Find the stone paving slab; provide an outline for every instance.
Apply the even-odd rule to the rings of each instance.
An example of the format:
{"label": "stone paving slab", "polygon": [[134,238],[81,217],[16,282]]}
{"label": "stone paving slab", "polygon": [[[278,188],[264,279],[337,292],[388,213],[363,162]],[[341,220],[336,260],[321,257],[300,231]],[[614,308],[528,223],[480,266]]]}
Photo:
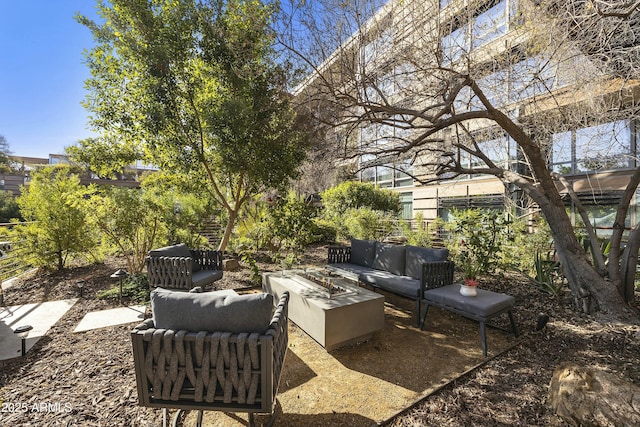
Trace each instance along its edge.
{"label": "stone paving slab", "polygon": [[21,339],[14,334],[12,330],[24,325],[29,325],[33,327],[26,339],[25,346],[27,351],[38,342],[57,321],[76,303],[77,299],[52,301],[15,306],[3,307],[0,308],[0,360],[5,360],[21,356]]}
{"label": "stone paving slab", "polygon": [[76,327],[73,332],[76,333],[111,326],[132,323],[139,323],[144,320],[146,309],[146,305],[136,305],[138,306],[123,307],[87,313]]}

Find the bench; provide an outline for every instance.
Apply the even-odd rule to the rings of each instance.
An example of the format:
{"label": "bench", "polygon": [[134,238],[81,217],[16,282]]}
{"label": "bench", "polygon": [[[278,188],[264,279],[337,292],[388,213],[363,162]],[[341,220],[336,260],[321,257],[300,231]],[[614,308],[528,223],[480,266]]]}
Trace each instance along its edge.
{"label": "bench", "polygon": [[426,248],[404,245],[397,245],[368,240],[351,239],[351,246],[329,246],[328,251],[328,265],[332,268],[352,273],[357,276],[360,282],[416,301],[416,325],[420,324],[422,296],[427,289],[453,284],[454,263],[447,259],[449,254],[448,249]]}
{"label": "bench", "polygon": [[480,328],[480,333],[483,357],[487,357],[486,330],[486,326],[491,319],[503,314],[507,312],[511,326],[511,331],[491,325],[488,325],[507,332],[513,332],[516,338],[518,335],[518,330],[513,315],[512,310],[515,303],[515,298],[509,295],[478,289],[475,297],[460,295],[460,285],[454,284],[442,287],[426,290],[424,294],[425,309],[420,326],[421,330],[424,326],[429,307],[434,306],[445,310],[450,311],[479,322]]}
{"label": "bench", "polygon": [[211,250],[200,250],[190,249],[184,244],[178,244],[152,250],[145,259],[150,288],[159,287],[170,289],[188,291],[195,287],[205,287],[223,278],[222,252]]}
{"label": "bench", "polygon": [[268,294],[231,295],[227,292],[186,293],[157,289],[151,293],[153,317],[134,328],[131,333],[139,405],[163,409],[163,426],[167,424],[168,409],[179,409],[174,420],[180,419],[180,413],[185,410],[198,410],[197,425],[201,425],[203,411],[245,412],[249,414],[250,425],[254,426],[254,413],[271,413],[270,425],[274,419],[277,392],[288,345],[288,293],[284,292],[273,312],[274,297]]}

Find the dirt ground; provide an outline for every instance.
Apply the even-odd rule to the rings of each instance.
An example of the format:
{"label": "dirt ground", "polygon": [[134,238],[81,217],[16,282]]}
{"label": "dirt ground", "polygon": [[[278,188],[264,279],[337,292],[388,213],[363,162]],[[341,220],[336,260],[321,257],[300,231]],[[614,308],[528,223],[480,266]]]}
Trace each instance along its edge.
{"label": "dirt ground", "polygon": [[[281,396],[275,425],[371,425],[377,423],[398,426],[570,425],[553,414],[546,401],[548,385],[555,367],[565,362],[596,366],[640,385],[640,328],[624,325],[601,324],[572,310],[567,295],[554,298],[542,292],[519,274],[507,274],[501,277],[483,279],[482,286],[487,289],[511,294],[517,298],[515,316],[522,335],[519,340],[498,331],[489,331],[489,359],[483,359],[480,352],[477,325],[458,316],[436,310],[430,312],[428,325],[422,333],[413,326],[413,303],[387,294],[386,327],[368,342],[333,351],[324,358],[320,347],[293,325],[290,331],[291,346],[280,389]],[[96,300],[95,292],[115,285],[109,275],[122,266],[121,260],[113,259],[102,265],[68,269],[62,272],[37,272],[24,276],[18,285],[5,292],[5,305],[12,305],[78,297],[76,282],[81,277],[87,282],[83,297],[25,357],[0,363],[0,399],[4,402],[57,402],[70,404],[70,411],[34,413],[0,413],[0,425],[131,426],[160,425],[161,411],[138,407],[129,338],[130,324],[75,334],[70,332],[87,312],[120,306],[118,301]],[[323,386],[313,382],[325,359],[337,366],[345,367],[361,376],[334,383],[321,399],[315,398]],[[250,288],[248,269],[226,274],[216,286],[244,291]],[[325,263],[326,247],[318,247],[306,253],[305,264]],[[370,378],[383,381],[368,392],[357,391],[354,385]],[[551,319],[543,330],[534,331],[539,313],[547,313]],[[350,408],[344,403],[355,395],[362,409]],[[423,340],[442,338],[443,346],[424,345]],[[258,264],[263,271],[275,269],[263,260]],[[231,418],[238,426],[242,419]]]}

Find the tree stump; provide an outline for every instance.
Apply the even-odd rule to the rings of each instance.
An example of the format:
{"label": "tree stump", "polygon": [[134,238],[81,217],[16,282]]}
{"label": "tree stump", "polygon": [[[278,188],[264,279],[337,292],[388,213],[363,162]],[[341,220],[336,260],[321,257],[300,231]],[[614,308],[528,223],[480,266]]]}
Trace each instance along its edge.
{"label": "tree stump", "polygon": [[223,262],[223,271],[236,271],[240,270],[240,264],[238,260],[234,259],[224,259]]}
{"label": "tree stump", "polygon": [[590,367],[582,367],[572,364],[564,364],[557,367],[550,382],[549,397],[549,402],[557,415],[574,425],[581,426],[640,426],[640,387],[616,375]]}

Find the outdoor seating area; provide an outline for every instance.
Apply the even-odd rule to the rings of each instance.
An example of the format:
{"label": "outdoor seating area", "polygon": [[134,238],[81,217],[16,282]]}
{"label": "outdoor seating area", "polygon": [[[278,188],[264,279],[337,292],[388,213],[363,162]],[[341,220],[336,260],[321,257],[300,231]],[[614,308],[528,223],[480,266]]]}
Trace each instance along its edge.
{"label": "outdoor seating area", "polygon": [[428,289],[452,284],[454,275],[454,263],[448,260],[449,250],[442,248],[423,248],[407,245],[396,245],[370,240],[351,239],[351,246],[329,246],[328,251],[328,265],[335,269],[355,274],[362,283],[391,292],[416,301],[416,324],[419,324],[422,311],[422,302],[424,293]]}

